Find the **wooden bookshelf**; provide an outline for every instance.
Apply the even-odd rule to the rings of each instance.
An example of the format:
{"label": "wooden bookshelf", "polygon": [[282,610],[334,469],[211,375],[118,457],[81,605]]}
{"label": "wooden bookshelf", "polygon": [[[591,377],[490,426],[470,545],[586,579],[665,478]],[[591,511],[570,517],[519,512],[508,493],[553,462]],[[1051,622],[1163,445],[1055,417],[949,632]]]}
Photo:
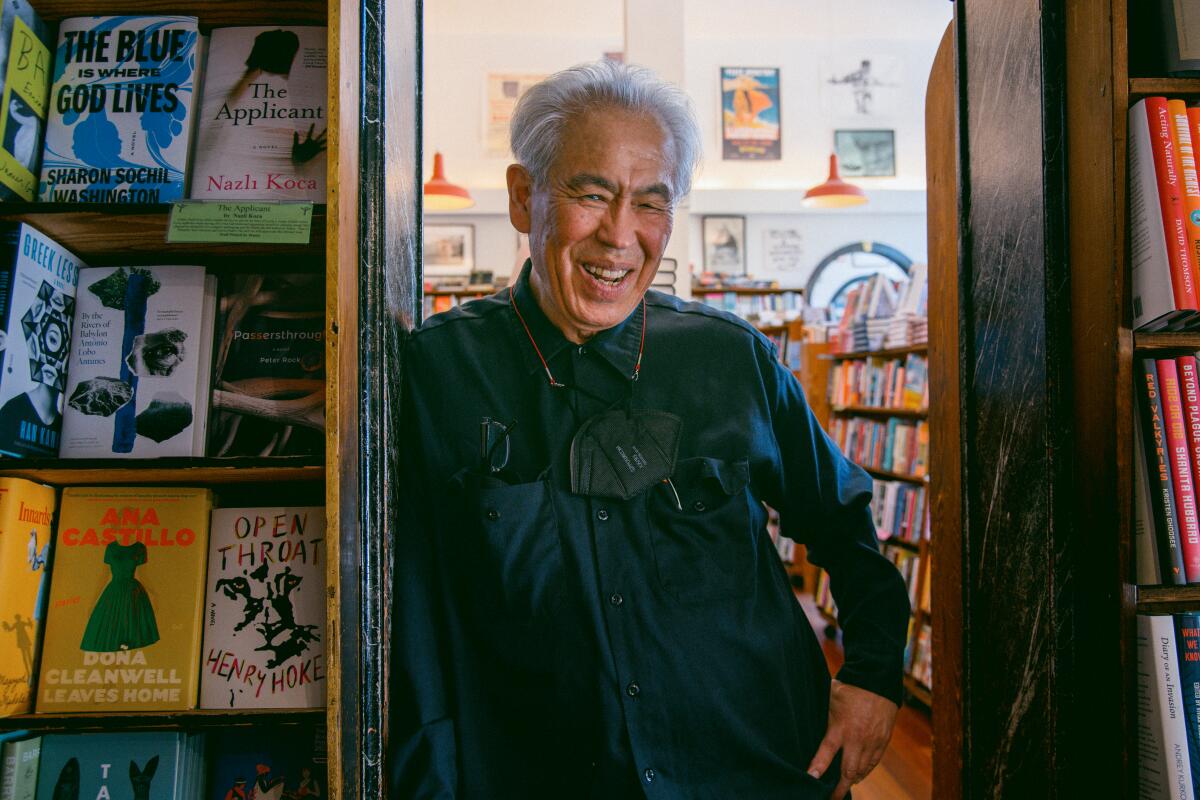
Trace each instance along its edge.
{"label": "wooden bookshelf", "polygon": [[794,293],[800,295],[804,294],[803,288],[782,288],[775,286],[770,287],[744,286],[708,286],[693,284],[692,291],[694,295],[730,293],[744,295],[764,295],[788,293]]}
{"label": "wooden bookshelf", "polygon": [[920,548],[919,544],[895,538],[889,538],[880,541],[880,547],[891,546],[896,547],[916,553],[920,553]]}
{"label": "wooden bookshelf", "polygon": [[196,710],[176,712],[140,713],[94,712],[71,714],[26,714],[2,718],[4,725],[0,730],[26,730],[38,733],[66,732],[77,733],[131,730],[182,729],[189,730],[220,729],[271,724],[309,724],[322,722],[326,713],[324,709],[266,710]]}
{"label": "wooden bookshelf", "polygon": [[0,477],[18,477],[59,486],[82,485],[201,485],[243,483],[267,483],[324,481],[325,469],[321,459],[309,457],[277,457],[273,458],[229,458],[99,459],[0,459]]}
{"label": "wooden bookshelf", "polygon": [[1200,78],[1133,78],[1128,81],[1128,95],[1131,102],[1135,102],[1143,97],[1156,95],[1175,96],[1200,95]]}
{"label": "wooden bookshelf", "polygon": [[925,419],[928,415],[928,409],[913,409],[854,405],[856,406],[833,406],[831,410],[835,414],[903,417],[917,419]]}
{"label": "wooden bookshelf", "polygon": [[910,696],[917,700],[928,708],[932,708],[932,691],[922,683],[908,674],[904,674],[903,683],[906,691]]}
{"label": "wooden bookshelf", "polygon": [[881,479],[907,482],[917,484],[928,484],[930,480],[928,475],[922,476],[894,472],[864,465],[859,465],[866,471],[873,476]]}
{"label": "wooden bookshelf", "polygon": [[1200,350],[1200,332],[1158,332],[1154,333],[1133,333],[1134,351],[1139,352],[1158,350],[1169,350],[1174,349],[1195,351]]}
{"label": "wooden bookshelf", "polygon": [[904,347],[862,351],[840,352],[831,352],[827,357],[834,361],[855,360],[870,358],[893,358],[900,357],[910,354],[924,354],[928,352],[928,344],[918,344]]}

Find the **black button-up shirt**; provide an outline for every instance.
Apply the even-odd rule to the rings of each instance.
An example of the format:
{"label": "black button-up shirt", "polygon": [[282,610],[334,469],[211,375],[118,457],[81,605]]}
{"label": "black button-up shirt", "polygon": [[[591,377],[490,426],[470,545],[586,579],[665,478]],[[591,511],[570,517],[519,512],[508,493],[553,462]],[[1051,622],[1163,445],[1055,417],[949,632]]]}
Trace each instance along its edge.
{"label": "black button-up shirt", "polygon": [[[826,729],[830,678],[820,649],[767,532],[764,502],[779,511],[783,533],[807,545],[810,559],[829,571],[848,656],[838,678],[899,702],[909,599],[897,570],[879,552],[868,508],[872,482],[819,430],[797,382],[759,331],[736,317],[654,292],[624,322],[579,346],[569,343],[541,312],[529,288],[527,262],[513,293],[534,345],[504,291],[430,319],[408,340],[399,454],[406,515],[395,532],[395,593],[389,746],[393,798],[785,798],[826,797],[837,781],[837,762],[821,782],[804,773]],[[613,404],[672,412],[684,421],[671,485],[659,484],[629,501],[571,494],[568,451],[580,423]],[[482,458],[480,422],[486,416],[509,427],[508,439]],[[556,380],[572,388],[551,388],[538,349]],[[639,351],[644,351],[638,380],[632,380]]]}

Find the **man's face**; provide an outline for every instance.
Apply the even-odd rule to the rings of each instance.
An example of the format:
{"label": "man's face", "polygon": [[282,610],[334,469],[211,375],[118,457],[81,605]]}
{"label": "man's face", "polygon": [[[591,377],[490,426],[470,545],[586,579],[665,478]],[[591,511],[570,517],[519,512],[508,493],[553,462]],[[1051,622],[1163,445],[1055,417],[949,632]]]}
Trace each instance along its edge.
{"label": "man's face", "polygon": [[560,154],[551,167],[544,186],[532,186],[528,173],[517,164],[509,168],[510,217],[516,229],[530,235],[533,292],[546,315],[570,341],[579,342],[622,321],[632,312],[651,283],[672,230],[673,216],[670,177],[671,152],[662,128],[654,119],[622,111],[598,109],[579,117],[567,125]]}

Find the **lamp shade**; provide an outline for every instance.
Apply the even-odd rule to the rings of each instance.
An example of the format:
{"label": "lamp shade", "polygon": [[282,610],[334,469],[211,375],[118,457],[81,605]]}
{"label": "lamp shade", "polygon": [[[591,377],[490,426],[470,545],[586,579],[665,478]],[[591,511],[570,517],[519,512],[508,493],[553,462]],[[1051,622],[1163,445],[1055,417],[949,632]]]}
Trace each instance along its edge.
{"label": "lamp shade", "polygon": [[837,158],[836,154],[831,154],[829,174],[828,179],[823,183],[810,189],[806,192],[802,202],[805,207],[816,208],[827,208],[848,207],[866,204],[868,200],[863,190],[842,180],[839,175]]}
{"label": "lamp shade", "polygon": [[443,157],[440,152],[435,152],[433,166],[433,176],[423,185],[424,209],[431,211],[444,211],[465,209],[474,206],[475,202],[467,189],[447,181],[444,174]]}

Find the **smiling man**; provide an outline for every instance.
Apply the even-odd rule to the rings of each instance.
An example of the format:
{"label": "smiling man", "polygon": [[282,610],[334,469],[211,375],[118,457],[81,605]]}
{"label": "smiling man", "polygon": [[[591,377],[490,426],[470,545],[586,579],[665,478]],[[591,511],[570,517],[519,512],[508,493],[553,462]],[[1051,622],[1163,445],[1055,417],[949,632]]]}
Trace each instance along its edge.
{"label": "smiling man", "polygon": [[[509,289],[428,320],[408,341],[399,451],[406,516],[395,535],[395,600],[388,731],[391,789],[394,798],[840,798],[876,765],[887,743],[901,696],[901,666],[909,600],[899,573],[878,551],[869,511],[871,483],[820,431],[797,383],[765,338],[743,320],[648,290],[700,155],[700,135],[685,95],[644,70],[604,61],[567,70],[530,89],[518,104],[511,128],[516,163],[507,169],[510,221],[530,238],[531,258]],[[767,532],[765,502],[780,512],[783,533],[807,545],[810,558],[828,571],[845,633],[846,663],[833,681]]]}

